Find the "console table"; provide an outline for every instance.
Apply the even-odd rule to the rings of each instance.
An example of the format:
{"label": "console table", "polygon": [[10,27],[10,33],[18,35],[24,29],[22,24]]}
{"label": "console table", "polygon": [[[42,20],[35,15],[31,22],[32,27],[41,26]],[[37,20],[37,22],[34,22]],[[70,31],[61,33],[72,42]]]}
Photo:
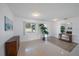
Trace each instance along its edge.
{"label": "console table", "polygon": [[[72,42],[72,34],[64,34],[60,33],[59,36],[59,40],[62,40],[68,42]],[[63,37],[64,35],[64,39]],[[68,39],[68,40],[67,41],[67,39]]]}

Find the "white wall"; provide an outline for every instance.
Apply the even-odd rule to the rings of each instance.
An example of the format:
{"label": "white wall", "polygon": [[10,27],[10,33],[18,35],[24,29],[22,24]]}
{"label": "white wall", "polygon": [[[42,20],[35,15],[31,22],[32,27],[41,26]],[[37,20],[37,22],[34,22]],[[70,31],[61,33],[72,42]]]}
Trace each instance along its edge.
{"label": "white wall", "polygon": [[[57,35],[56,32],[57,34],[56,29],[57,31],[56,26],[56,22],[51,21],[53,22],[49,21],[41,21],[37,19],[36,20],[30,19],[25,19],[20,17],[16,17],[15,28],[15,33],[16,35],[20,35],[21,39],[21,41],[26,41],[31,40],[40,39],[41,37],[41,36],[40,32],[38,28],[38,24],[42,23],[47,25],[49,33],[49,36],[53,36]],[[23,24],[24,20],[25,22],[36,23],[36,32],[34,33],[26,33],[26,35],[23,34]]]}
{"label": "white wall", "polygon": [[4,31],[4,16],[10,17],[9,18],[13,21],[14,20],[13,17],[14,19],[13,15],[10,10],[6,4],[0,4],[0,56],[3,55],[4,55],[4,45],[5,41],[9,39],[9,38],[13,36],[13,31]]}
{"label": "white wall", "polygon": [[59,37],[60,30],[61,22],[62,21],[55,21],[54,24],[52,24],[54,28],[52,28],[53,30],[52,29],[53,36],[57,37],[58,39]]}

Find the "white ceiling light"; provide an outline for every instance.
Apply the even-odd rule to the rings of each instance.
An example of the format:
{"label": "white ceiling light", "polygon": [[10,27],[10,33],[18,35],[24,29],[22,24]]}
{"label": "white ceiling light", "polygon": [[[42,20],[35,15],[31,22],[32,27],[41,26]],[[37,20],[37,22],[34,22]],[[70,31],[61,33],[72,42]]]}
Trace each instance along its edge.
{"label": "white ceiling light", "polygon": [[53,21],[57,21],[59,19],[55,18],[57,19],[53,19]]}
{"label": "white ceiling light", "polygon": [[34,12],[33,11],[32,16],[36,17],[40,16],[40,13],[38,12]]}
{"label": "white ceiling light", "polygon": [[66,24],[68,25],[73,24],[70,22],[68,23]]}

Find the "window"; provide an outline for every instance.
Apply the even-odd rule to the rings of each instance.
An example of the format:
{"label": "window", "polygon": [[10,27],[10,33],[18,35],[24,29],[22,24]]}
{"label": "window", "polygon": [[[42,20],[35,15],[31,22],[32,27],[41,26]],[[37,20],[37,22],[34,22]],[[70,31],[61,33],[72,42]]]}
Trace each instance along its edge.
{"label": "window", "polygon": [[35,32],[36,31],[36,27],[35,29],[36,25],[35,23],[29,23],[25,22],[24,29],[25,32]]}

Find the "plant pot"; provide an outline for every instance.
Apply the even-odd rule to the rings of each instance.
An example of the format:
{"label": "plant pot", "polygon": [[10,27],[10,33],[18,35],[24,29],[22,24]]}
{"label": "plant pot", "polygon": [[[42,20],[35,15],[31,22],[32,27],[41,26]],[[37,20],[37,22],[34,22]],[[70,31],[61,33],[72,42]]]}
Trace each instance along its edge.
{"label": "plant pot", "polygon": [[47,41],[47,37],[43,37],[42,39],[43,41]]}
{"label": "plant pot", "polygon": [[45,35],[42,39],[43,41],[47,41],[47,35]]}
{"label": "plant pot", "polygon": [[45,37],[43,37],[42,40],[45,41]]}

